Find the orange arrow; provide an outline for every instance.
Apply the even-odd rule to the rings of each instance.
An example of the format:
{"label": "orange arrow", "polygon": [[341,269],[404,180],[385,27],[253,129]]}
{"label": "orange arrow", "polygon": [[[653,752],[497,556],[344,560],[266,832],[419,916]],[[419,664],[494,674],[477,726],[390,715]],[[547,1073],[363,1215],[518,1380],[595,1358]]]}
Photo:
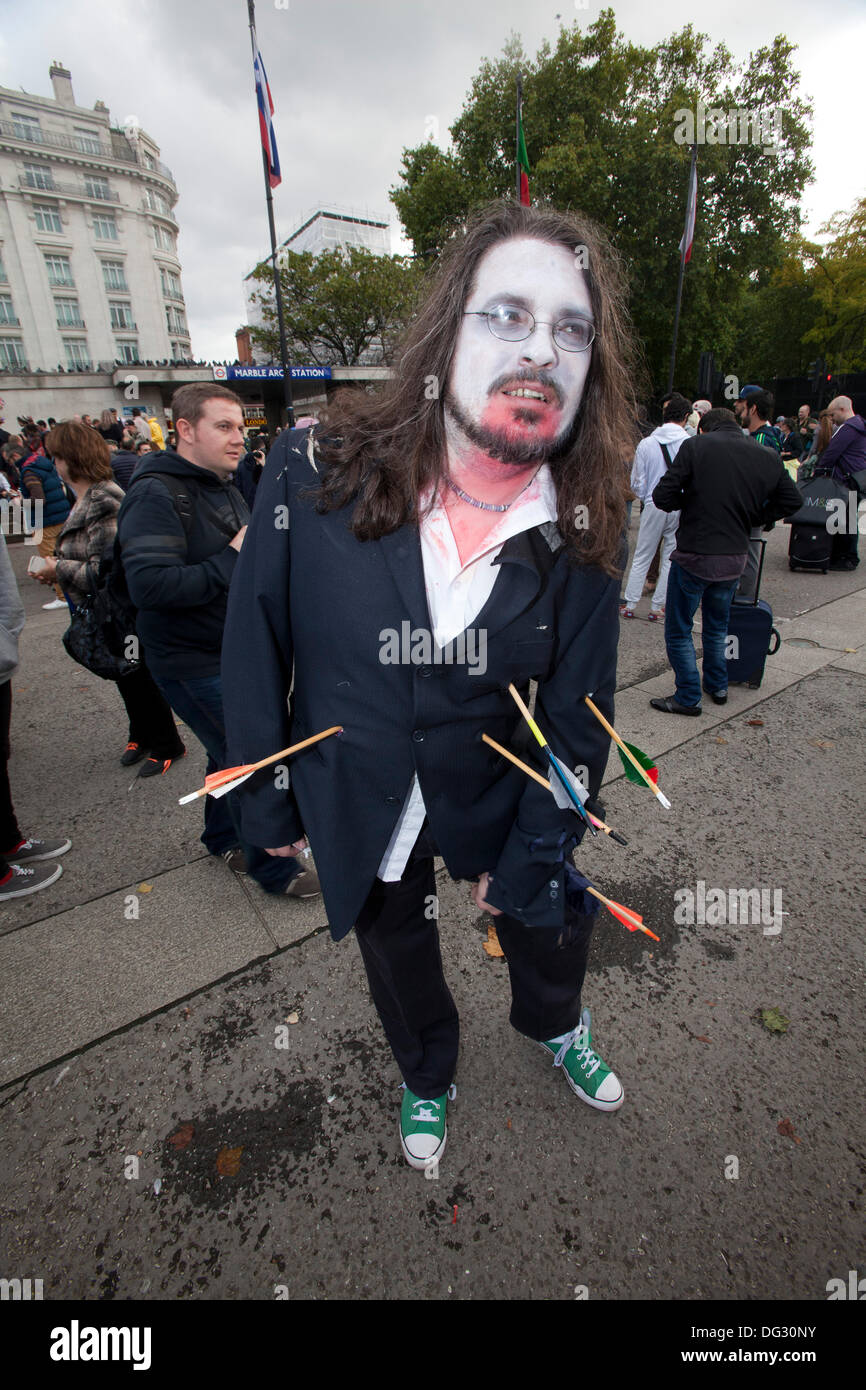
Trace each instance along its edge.
{"label": "orange arrow", "polygon": [[252,764],[240,765],[213,773],[206,777],[204,787],[179,799],[179,804],[185,804],[208,794],[220,796],[245,780],[256,771],[273,763],[281,758],[289,756],[321,740],[343,731],[342,726],[334,726],[259,761]]}

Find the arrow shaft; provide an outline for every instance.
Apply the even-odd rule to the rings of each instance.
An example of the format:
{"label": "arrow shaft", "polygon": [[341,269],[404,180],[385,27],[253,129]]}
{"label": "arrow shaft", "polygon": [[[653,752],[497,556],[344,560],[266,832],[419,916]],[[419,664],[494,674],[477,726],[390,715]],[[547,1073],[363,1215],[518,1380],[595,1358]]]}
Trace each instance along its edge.
{"label": "arrow shaft", "polygon": [[606,719],[590,698],[589,696],[584,696],[585,702],[592,712],[637,771],[647,785],[659,799],[663,799],[658,788],[610,723]]}
{"label": "arrow shaft", "polygon": [[[542,776],[510,751],[498,743],[485,733],[481,739],[549,792],[551,786]],[[619,843],[627,844],[626,839],[597,817],[588,812],[591,821],[608,835],[616,839]]]}
{"label": "arrow shaft", "polygon": [[547,742],[514,685],[510,682],[508,689],[528,725],[547,756],[554,771],[579,815],[586,823],[592,835],[597,835],[597,829],[561,769]]}

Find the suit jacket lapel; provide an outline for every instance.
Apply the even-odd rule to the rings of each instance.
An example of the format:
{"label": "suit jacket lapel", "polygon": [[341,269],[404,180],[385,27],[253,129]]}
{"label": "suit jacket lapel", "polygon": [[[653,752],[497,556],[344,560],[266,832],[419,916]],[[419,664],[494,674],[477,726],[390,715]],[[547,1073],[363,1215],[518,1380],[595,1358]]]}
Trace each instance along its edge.
{"label": "suit jacket lapel", "polygon": [[432,630],[427,600],[419,531],[416,526],[408,524],[381,538],[380,543],[388,569],[405,605],[408,616],[414,629]]}

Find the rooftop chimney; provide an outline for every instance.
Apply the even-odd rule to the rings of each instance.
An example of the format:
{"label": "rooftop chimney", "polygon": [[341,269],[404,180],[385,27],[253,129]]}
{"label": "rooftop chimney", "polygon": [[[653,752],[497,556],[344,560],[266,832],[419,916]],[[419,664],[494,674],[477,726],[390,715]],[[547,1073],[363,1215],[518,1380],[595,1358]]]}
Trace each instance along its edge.
{"label": "rooftop chimney", "polygon": [[67,107],[72,107],[76,106],[71,80],[71,73],[59,63],[55,61],[49,70],[49,75],[52,82],[55,100],[60,104]]}

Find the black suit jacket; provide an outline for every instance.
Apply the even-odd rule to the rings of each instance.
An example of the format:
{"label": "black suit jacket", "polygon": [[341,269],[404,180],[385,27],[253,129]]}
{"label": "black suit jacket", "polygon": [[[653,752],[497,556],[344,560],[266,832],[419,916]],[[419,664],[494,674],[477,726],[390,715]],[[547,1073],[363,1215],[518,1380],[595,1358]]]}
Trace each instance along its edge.
{"label": "black suit jacket", "polygon": [[[575,812],[559,810],[551,794],[482,743],[482,732],[526,755],[527,731],[506,686],[511,680],[525,695],[530,677],[540,681],[536,718],[557,757],[588,766],[590,793],[597,795],[609,751],[609,738],[582,701],[587,692],[612,720],[618,633],[618,580],[570,561],[555,526],[537,527],[506,542],[491,597],[471,627],[486,634],[486,671],[474,673],[468,663],[390,664],[382,659],[389,631],[430,629],[418,528],[410,524],[376,542],[359,542],[349,530],[352,506],[320,516],[305,492],[317,484],[304,431],[284,432],[271,450],[230,591],[222,664],[229,765],[254,761],[334,724],[345,730],[289,760],[291,790],[281,789],[271,770],[259,772],[239,789],[244,838],[263,847],[284,846],[307,834],[314,853],[332,933],[338,939],[351,929],[367,896],[401,811],[412,777],[417,772],[433,837],[452,877],[471,880],[491,870],[490,903],[534,925],[556,927],[565,920],[564,860],[583,833]],[[287,700],[294,672],[291,715]]]}

